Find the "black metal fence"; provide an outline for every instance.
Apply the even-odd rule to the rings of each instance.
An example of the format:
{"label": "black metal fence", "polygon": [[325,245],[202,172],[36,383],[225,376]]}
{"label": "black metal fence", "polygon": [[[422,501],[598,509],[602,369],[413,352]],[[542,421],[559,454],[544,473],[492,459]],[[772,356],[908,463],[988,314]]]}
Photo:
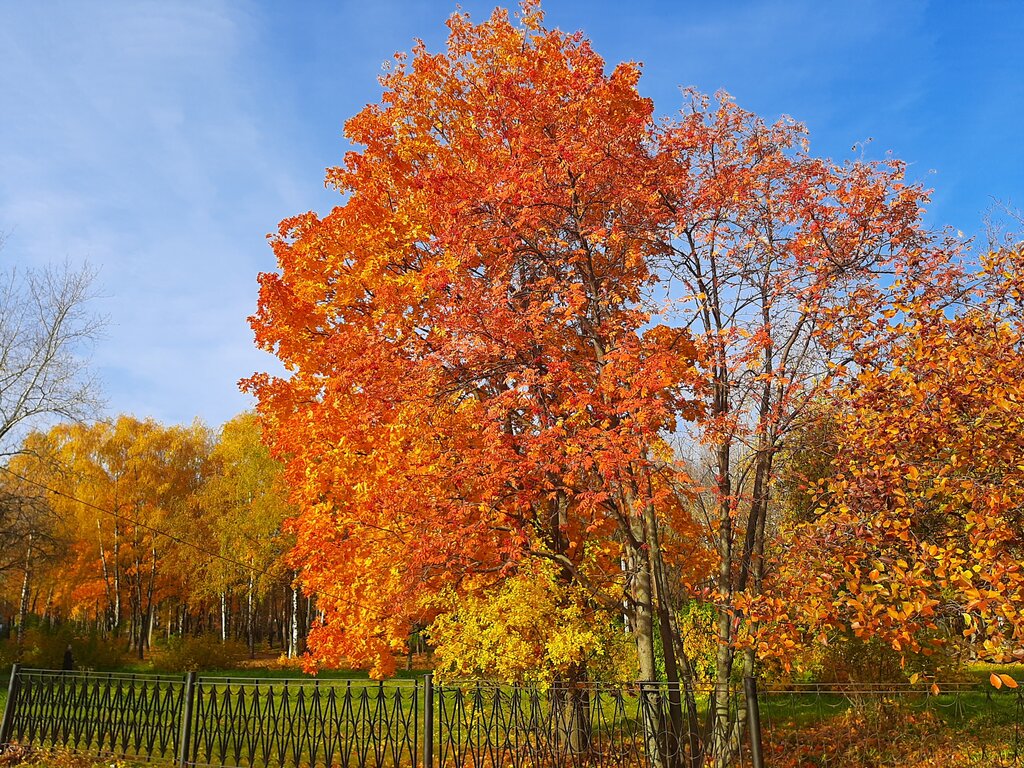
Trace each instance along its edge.
{"label": "black metal fence", "polygon": [[[654,682],[627,687],[593,684],[567,686],[555,684],[544,688],[475,683],[467,686],[435,686],[433,693],[437,726],[433,737],[437,768],[525,768],[529,766],[557,766],[561,768],[639,768],[701,765],[697,750],[673,728],[668,687]],[[735,756],[737,765],[749,764],[747,749],[741,749]]]}
{"label": "black metal fence", "polygon": [[85,752],[137,756],[153,759],[173,759],[178,755],[179,737],[186,683],[182,676],[105,674],[93,673],[19,669],[16,665],[12,672],[0,735],[0,745],[12,742],[44,746],[62,746]]}
{"label": "black metal fence", "polygon": [[362,768],[385,768],[417,765],[420,685],[418,681],[391,681],[387,684],[369,681],[269,680],[199,678],[195,687],[195,700],[190,723],[191,737],[188,751],[181,763],[206,766],[358,766]]}
{"label": "black metal fence", "polygon": [[198,676],[123,675],[14,668],[0,732],[0,745],[60,746],[100,755],[117,755],[131,760],[196,766],[350,768],[681,768],[844,766],[871,768],[914,765],[1024,767],[1024,700],[1019,691],[947,686],[937,693],[911,688],[837,686],[758,691],[750,679],[746,691],[733,689],[716,697],[712,688],[684,688],[665,684],[513,686],[484,683],[436,686],[429,675],[421,680],[393,681],[247,679]]}

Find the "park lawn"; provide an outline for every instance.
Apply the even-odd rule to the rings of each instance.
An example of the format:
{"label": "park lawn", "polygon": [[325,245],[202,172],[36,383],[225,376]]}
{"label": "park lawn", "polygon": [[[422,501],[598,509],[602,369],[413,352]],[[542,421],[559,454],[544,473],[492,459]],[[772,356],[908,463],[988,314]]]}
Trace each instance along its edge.
{"label": "park lawn", "polygon": [[991,686],[990,678],[991,674],[1003,674],[1008,675],[1024,686],[1024,662],[1009,664],[998,664],[983,662],[968,664],[964,671],[964,675],[972,681],[987,687]]}

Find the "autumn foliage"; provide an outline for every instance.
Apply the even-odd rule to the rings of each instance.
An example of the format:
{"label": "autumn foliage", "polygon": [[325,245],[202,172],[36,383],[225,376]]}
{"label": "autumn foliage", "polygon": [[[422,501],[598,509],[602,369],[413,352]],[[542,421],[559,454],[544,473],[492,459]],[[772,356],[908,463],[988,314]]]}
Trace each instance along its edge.
{"label": "autumn foliage", "polygon": [[[351,148],[326,177],[339,202],[329,213],[289,216],[270,239],[278,270],[262,274],[253,328],[257,345],[282,361],[282,375],[258,373],[241,383],[259,404],[218,431],[122,416],[110,422],[63,424],[33,434],[0,468],[0,605],[17,616],[16,654],[23,653],[26,625],[75,622],[143,658],[163,633],[171,666],[256,653],[260,642],[317,667],[355,665],[387,678],[416,642],[439,678],[484,678],[568,688],[587,681],[667,681],[664,713],[639,709],[649,763],[664,768],[683,739],[695,760],[723,766],[738,759],[745,725],[731,698],[739,676],[763,673],[861,680],[864,672],[907,681],[917,695],[940,696],[934,673],[968,657],[1001,665],[1024,658],[1024,252],[1010,241],[975,259],[971,243],[923,224],[929,194],[897,159],[834,161],[812,153],[807,129],[787,117],[767,122],[727,96],[685,91],[677,114],[663,119],[640,93],[640,64],[606,65],[583,34],[548,29],[536,0],[526,0],[515,17],[499,9],[479,24],[456,12],[443,50],[398,54],[381,79],[382,95],[344,125]],[[849,759],[892,747],[886,703],[874,719],[857,709],[799,730],[806,743],[774,747],[778,760],[816,759],[833,742],[847,743]],[[585,699],[565,700],[568,743],[586,736]],[[939,733],[940,718],[926,714],[899,727],[918,741]],[[994,665],[991,686],[1016,688],[1014,677]]]}
{"label": "autumn foliage", "polygon": [[[955,313],[950,309],[910,314],[897,324],[898,339],[882,364],[866,367],[838,393],[830,430],[836,447],[829,473],[817,486],[815,516],[787,533],[792,551],[778,574],[778,595],[762,607],[771,626],[768,635],[787,627],[827,638],[832,631],[848,627],[860,638],[882,638],[898,651],[935,653],[951,634],[970,643],[975,653],[1000,662],[1024,658],[1024,575],[1021,570],[1024,523],[1020,502],[1024,479],[1022,334],[1024,329],[1019,281],[1021,252],[1010,250],[989,255],[968,303]],[[802,599],[783,606],[796,589]],[[794,645],[805,638],[791,635],[784,644]]]}
{"label": "autumn foliage", "polygon": [[431,619],[423,594],[470,587],[467,575],[508,575],[525,556],[552,561],[568,584],[586,585],[590,602],[620,604],[608,583],[621,580],[622,539],[628,538],[638,508],[670,493],[665,483],[654,483],[660,435],[696,412],[684,396],[695,350],[687,331],[654,324],[653,232],[666,215],[657,193],[648,144],[652,105],[636,93],[637,67],[624,64],[609,74],[583,38],[544,30],[537,10],[528,7],[519,28],[500,13],[478,27],[459,14],[451,19],[448,52],[430,55],[421,45],[382,79],[384,98],[346,123],[347,136],[364,147],[327,175],[347,201],[322,220],[310,213],[284,222],[274,244],[282,273],[261,276],[260,310],[253,320],[259,343],[277,354],[293,372],[289,379],[252,378],[263,415],[275,426],[275,450],[289,458],[288,476],[303,512],[295,522],[297,561],[310,588],[341,595],[322,600],[328,619],[311,640],[319,659],[373,659],[383,674],[412,622]]}
{"label": "autumn foliage", "polygon": [[[258,311],[251,319],[258,344],[285,363],[286,376],[255,375],[247,381],[296,508],[292,565],[324,614],[310,637],[312,663],[332,665],[348,658],[388,675],[412,631],[426,628],[453,675],[491,669],[507,679],[580,679],[600,672],[603,631],[629,633],[637,678],[690,682],[700,668],[720,689],[718,756],[734,741],[725,692],[736,672],[753,673],[761,657],[796,663],[800,647],[851,636],[885,641],[898,654],[931,652],[950,629],[990,659],[1010,659],[1020,653],[1019,395],[1020,305],[1017,256],[998,250],[980,270],[970,268],[967,244],[921,223],[929,195],[896,159],[837,162],[812,155],[806,129],[787,118],[768,123],[730,100],[687,91],[678,117],[660,120],[638,90],[640,66],[627,62],[609,70],[582,35],[547,29],[538,5],[527,1],[515,22],[501,10],[479,24],[456,13],[444,51],[431,52],[420,42],[381,78],[383,96],[345,124],[353,149],[326,177],[342,196],[334,211],[286,218],[272,239],[279,271],[261,275]],[[801,441],[813,433],[829,444],[804,481],[792,482]],[[696,616],[713,631],[713,660],[697,662],[686,626]]]}
{"label": "autumn foliage", "polygon": [[[247,412],[230,421],[217,433],[197,422],[187,426],[169,426],[124,415],[108,422],[58,424],[45,432],[30,432],[16,455],[0,470],[0,522],[10,541],[0,562],[0,607],[16,626],[12,643],[0,646],[4,658],[22,658],[36,664],[57,665],[70,639],[80,663],[115,663],[120,649],[145,658],[158,642],[182,644],[181,638],[202,633],[213,635],[214,644],[239,638],[254,652],[257,638],[284,651],[289,638],[284,624],[300,622],[291,600],[293,575],[283,559],[290,542],[280,526],[290,511],[280,482],[280,468],[262,444],[254,415]],[[205,653],[208,663],[217,655]]]}

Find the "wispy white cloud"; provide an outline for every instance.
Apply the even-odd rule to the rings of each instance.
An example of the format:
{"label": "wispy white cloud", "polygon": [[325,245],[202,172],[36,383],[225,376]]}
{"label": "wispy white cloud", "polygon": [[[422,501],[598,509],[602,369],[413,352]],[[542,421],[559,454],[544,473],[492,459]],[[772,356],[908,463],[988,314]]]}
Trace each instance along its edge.
{"label": "wispy white cloud", "polygon": [[[233,0],[146,0],[94,3],[59,1],[0,5],[0,230],[12,232],[0,258],[26,264],[85,259],[98,266],[111,328],[95,355],[112,408],[182,422],[198,415],[216,424],[247,405],[235,380],[274,363],[254,349],[245,319],[255,308],[256,273],[275,266],[264,236],[283,217],[308,209],[325,210],[339,199],[321,188],[322,170],[343,157],[342,122],[380,92],[375,80],[382,62],[420,36],[435,50],[444,43],[444,21],[456,2],[329,0],[299,4]],[[990,193],[1005,198],[1024,174],[1015,128],[1020,119],[1023,12],[999,3],[959,4],[756,0],[716,3],[699,0],[544,0],[550,24],[585,31],[610,64],[632,58],[646,62],[642,88],[665,114],[679,107],[678,85],[730,90],[746,106],[771,118],[783,112],[810,124],[815,150],[844,157],[852,142],[874,137],[873,153],[893,148],[920,178],[936,167],[940,218],[968,230]],[[487,16],[498,0],[463,0],[476,20]]]}
{"label": "wispy white cloud", "polygon": [[224,3],[32,4],[8,13],[0,33],[0,87],[17,117],[0,125],[0,228],[13,233],[0,257],[30,264],[69,258],[98,264],[103,298],[97,307],[111,317],[111,327],[95,355],[113,407],[171,420],[187,420],[198,414],[216,423],[247,405],[235,388],[236,379],[268,364],[253,348],[245,318],[255,303],[255,272],[273,267],[263,234],[299,204],[298,183],[289,175],[288,143],[258,126],[267,124],[253,72],[255,33],[250,15]]}

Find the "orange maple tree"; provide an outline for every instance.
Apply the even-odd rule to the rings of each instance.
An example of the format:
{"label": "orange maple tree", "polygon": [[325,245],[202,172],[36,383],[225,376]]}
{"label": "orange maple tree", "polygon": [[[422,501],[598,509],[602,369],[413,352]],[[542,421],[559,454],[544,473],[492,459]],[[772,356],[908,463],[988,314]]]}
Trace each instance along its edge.
{"label": "orange maple tree", "polygon": [[[294,555],[308,589],[320,590],[326,621],[310,638],[314,657],[330,664],[347,655],[386,674],[413,621],[424,621],[422,593],[463,583],[465,574],[507,574],[523,556],[551,560],[566,583],[585,584],[599,603],[609,582],[620,582],[623,547],[638,561],[645,556],[641,508],[671,494],[665,483],[653,483],[659,435],[694,412],[682,396],[695,351],[686,331],[654,324],[653,234],[668,215],[655,186],[657,168],[649,148],[652,104],[637,93],[638,66],[624,63],[609,73],[583,37],[546,30],[536,5],[526,4],[518,27],[501,10],[479,26],[455,14],[446,52],[431,54],[421,44],[382,78],[384,98],[346,123],[346,135],[361,147],[327,178],[347,199],[325,218],[307,214],[284,221],[274,244],[281,272],[262,275],[259,310],[253,321],[259,344],[285,361],[288,378],[255,377],[248,382],[269,424],[302,512],[293,523],[298,542]],[[649,597],[640,596],[640,611],[650,634]],[[622,588],[607,604],[621,606]]]}
{"label": "orange maple tree", "polygon": [[[482,25],[454,15],[447,50],[431,54],[421,43],[383,78],[384,98],[346,123],[347,135],[359,148],[327,176],[346,199],[325,218],[311,213],[285,220],[273,242],[280,272],[262,275],[259,310],[252,320],[258,343],[285,362],[287,377],[255,376],[247,382],[286,468],[297,508],[295,562],[307,587],[324,593],[325,622],[312,637],[314,657],[329,664],[347,655],[385,674],[409,627],[433,618],[418,594],[496,585],[527,557],[554,562],[565,585],[585,587],[593,608],[625,599],[641,680],[657,676],[654,637],[660,635],[667,679],[686,682],[693,672],[679,630],[680,611],[693,594],[715,605],[718,701],[713,753],[724,757],[738,740],[727,693],[737,657],[752,672],[763,613],[755,609],[779,552],[766,547],[779,457],[819,399],[888,355],[906,331],[896,316],[940,314],[963,288],[959,242],[938,237],[921,224],[928,191],[907,181],[898,160],[835,162],[811,155],[805,129],[787,118],[769,124],[722,95],[716,101],[692,92],[679,118],[659,122],[637,90],[639,67],[626,63],[608,73],[584,37],[545,29],[538,5],[526,3],[517,26],[500,10]],[[665,447],[672,433],[689,451],[682,462]],[[681,723],[681,703],[673,700],[672,721]]]}

